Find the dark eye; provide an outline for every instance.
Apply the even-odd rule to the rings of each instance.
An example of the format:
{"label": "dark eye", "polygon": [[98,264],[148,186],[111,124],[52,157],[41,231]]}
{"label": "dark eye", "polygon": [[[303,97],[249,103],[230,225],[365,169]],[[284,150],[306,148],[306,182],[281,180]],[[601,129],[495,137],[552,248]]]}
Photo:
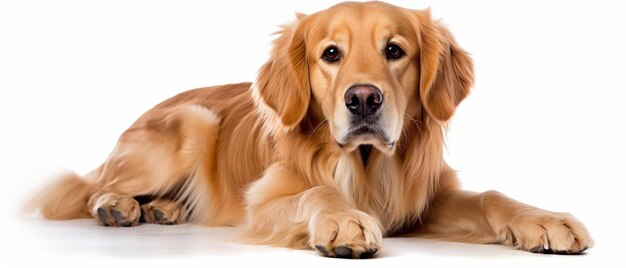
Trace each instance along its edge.
{"label": "dark eye", "polygon": [[331,63],[337,62],[340,58],[340,53],[339,49],[335,46],[331,46],[327,48],[326,49],[323,54],[322,57],[326,62]]}
{"label": "dark eye", "polygon": [[398,59],[402,57],[404,55],[404,51],[397,45],[393,44],[388,44],[385,50],[385,54],[387,59],[392,60]]}

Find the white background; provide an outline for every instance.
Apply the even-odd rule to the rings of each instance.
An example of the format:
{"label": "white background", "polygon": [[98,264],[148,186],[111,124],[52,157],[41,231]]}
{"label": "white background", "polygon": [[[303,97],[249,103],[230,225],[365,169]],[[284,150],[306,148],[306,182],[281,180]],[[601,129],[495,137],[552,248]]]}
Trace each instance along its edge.
{"label": "white background", "polygon": [[625,10],[615,1],[391,1],[397,5],[418,10],[431,6],[434,16],[443,20],[463,47],[474,56],[477,80],[472,94],[460,105],[449,129],[446,160],[458,171],[465,188],[476,191],[495,189],[524,202],[555,211],[569,211],[586,224],[597,244],[583,256],[549,256],[523,253],[498,246],[478,246],[411,239],[388,239],[381,258],[360,262],[318,258],[314,252],[244,246],[230,242],[232,229],[189,226],[145,226],[123,230],[97,227],[93,221],[51,222],[16,217],[21,201],[54,174],[67,168],[83,174],[101,163],[110,152],[119,134],[147,109],[178,92],[198,87],[253,80],[259,67],[267,58],[275,26],[291,21],[295,11],[310,13],[330,6],[336,1],[114,1],[0,1],[0,229],[3,263],[49,265],[63,259],[64,265],[99,266],[124,264],[145,266],[261,264],[310,266],[331,265],[398,265],[424,267],[429,265],[536,266],[587,266],[601,262],[616,263],[623,248],[624,193],[626,137],[625,122]]}

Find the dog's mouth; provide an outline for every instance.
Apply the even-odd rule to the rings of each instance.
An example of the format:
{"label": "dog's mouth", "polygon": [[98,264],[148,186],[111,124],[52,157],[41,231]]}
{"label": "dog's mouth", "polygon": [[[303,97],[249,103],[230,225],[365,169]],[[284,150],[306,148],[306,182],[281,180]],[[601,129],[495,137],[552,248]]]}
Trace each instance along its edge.
{"label": "dog's mouth", "polygon": [[347,134],[344,137],[342,142],[337,141],[337,143],[345,152],[351,152],[359,148],[362,155],[366,152],[368,156],[372,146],[387,154],[392,154],[395,147],[395,141],[391,141],[387,134],[379,126],[361,125],[356,127],[351,127]]}

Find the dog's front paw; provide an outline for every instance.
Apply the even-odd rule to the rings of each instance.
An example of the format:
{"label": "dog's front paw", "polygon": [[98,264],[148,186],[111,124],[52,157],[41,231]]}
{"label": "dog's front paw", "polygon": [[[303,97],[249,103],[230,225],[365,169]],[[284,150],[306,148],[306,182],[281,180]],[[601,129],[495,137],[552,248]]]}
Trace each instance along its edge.
{"label": "dog's front paw", "polygon": [[555,213],[544,211],[530,211],[526,213],[521,213],[513,218],[504,234],[506,236],[505,243],[510,244],[520,249],[538,253],[578,254],[592,246],[592,240],[584,225],[569,214],[563,213]]}
{"label": "dog's front paw", "polygon": [[309,225],[310,237],[310,245],[324,255],[329,257],[352,258],[370,258],[380,250],[382,245],[382,233],[378,223],[374,218],[363,212],[356,210],[349,210],[330,213],[321,213],[314,218]]}

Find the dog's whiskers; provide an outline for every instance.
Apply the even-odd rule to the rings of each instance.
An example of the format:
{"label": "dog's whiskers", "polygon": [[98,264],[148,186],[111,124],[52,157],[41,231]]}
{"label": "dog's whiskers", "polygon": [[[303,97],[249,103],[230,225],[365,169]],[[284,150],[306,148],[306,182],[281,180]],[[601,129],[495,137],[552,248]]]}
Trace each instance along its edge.
{"label": "dog's whiskers", "polygon": [[[421,136],[424,134],[422,130],[422,128],[423,122],[415,119],[405,113],[404,116],[407,119],[414,124],[416,128],[420,135]],[[407,130],[406,128],[402,128],[401,132],[404,137],[408,142],[409,146],[411,144],[412,140],[408,137]],[[407,146],[402,146],[404,148],[409,147]],[[401,146],[400,143],[398,146]]]}
{"label": "dog's whiskers", "polygon": [[310,141],[310,140],[318,129],[325,123],[327,123],[327,119],[325,119],[319,123],[313,130],[312,132],[308,137],[307,142],[306,144],[308,145]]}

